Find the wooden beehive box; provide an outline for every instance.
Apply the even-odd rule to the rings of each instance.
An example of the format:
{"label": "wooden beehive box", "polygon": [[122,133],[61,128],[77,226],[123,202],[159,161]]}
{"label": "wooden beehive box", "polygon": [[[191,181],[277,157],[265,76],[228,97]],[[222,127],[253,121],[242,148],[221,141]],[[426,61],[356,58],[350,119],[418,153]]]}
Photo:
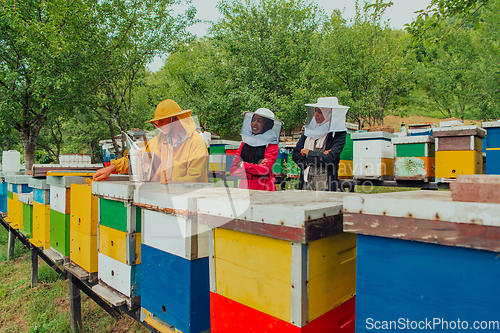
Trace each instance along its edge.
{"label": "wooden beehive box", "polygon": [[483,122],[481,126],[487,130],[486,142],[486,147],[483,147],[483,151],[486,150],[486,174],[492,175],[496,174],[496,175],[500,174],[500,121],[498,120],[493,122]]}
{"label": "wooden beehive box", "polygon": [[32,244],[45,250],[50,249],[50,185],[46,183],[45,179],[30,178],[29,182],[29,186],[33,188],[33,237],[29,240]]}
{"label": "wooden beehive box", "polygon": [[433,129],[433,135],[436,139],[436,178],[441,179],[454,179],[457,175],[478,174],[482,174],[482,139],[486,134],[485,130],[475,125],[470,126],[442,127]]}
{"label": "wooden beehive box", "polygon": [[[500,270],[498,255],[500,248],[500,205],[488,203],[453,202],[449,191],[411,191],[393,193],[349,196],[344,198],[344,231],[358,235],[357,251],[357,281],[356,327],[364,332],[369,330],[367,320],[386,317],[388,313],[394,318],[441,318],[445,320],[460,320],[472,323],[476,320],[495,317],[500,291],[497,287]],[[444,330],[439,324],[435,329]]]}
{"label": "wooden beehive box", "polygon": [[7,183],[8,193],[7,203],[8,213],[7,217],[5,220],[10,223],[11,227],[15,229],[22,229],[23,225],[23,205],[18,198],[19,194],[28,193],[32,192],[32,188],[28,186],[28,182],[31,177],[32,176],[26,175],[7,174],[5,177]]}
{"label": "wooden beehive box", "polygon": [[[289,191],[275,192],[249,191],[248,195],[233,196],[232,204],[228,205],[219,197],[206,197],[198,200],[199,221],[216,227],[211,235],[210,276],[212,330],[240,331],[244,329],[266,332],[272,326],[276,332],[353,332],[356,254],[356,236],[342,233],[342,194],[327,192]],[[234,207],[245,209],[236,214]],[[340,330],[340,321],[345,329]]]}
{"label": "wooden beehive box", "polygon": [[50,245],[52,250],[67,260],[69,260],[70,252],[70,233],[71,189],[71,184],[86,184],[85,177],[69,176],[47,176],[46,181],[50,188]]}
{"label": "wooden beehive box", "polygon": [[19,194],[18,199],[22,206],[22,227],[20,231],[23,234],[28,237],[31,237],[33,230],[33,192],[29,193],[25,193]]}
{"label": "wooden beehive box", "polygon": [[392,142],[395,148],[394,176],[396,180],[410,180],[433,181],[435,173],[435,154],[434,139],[430,136],[420,136],[398,137],[392,138]]}
{"label": "wooden beehive box", "polygon": [[352,133],[351,137],[353,141],[354,152],[353,157],[353,176],[357,179],[375,179],[384,180],[393,179],[394,173],[394,148],[390,140],[397,135],[380,131],[378,132],[364,132]]}

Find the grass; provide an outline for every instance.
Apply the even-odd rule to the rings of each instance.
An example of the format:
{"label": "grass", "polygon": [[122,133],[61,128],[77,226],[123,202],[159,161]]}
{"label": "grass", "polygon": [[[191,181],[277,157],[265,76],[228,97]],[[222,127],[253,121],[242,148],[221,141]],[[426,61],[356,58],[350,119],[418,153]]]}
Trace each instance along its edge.
{"label": "grass", "polygon": [[[16,240],[14,257],[7,261],[7,254],[8,232],[0,225],[0,333],[23,332],[30,333],[55,332],[59,333],[71,332],[69,313],[69,291],[68,280],[63,280],[49,267],[39,258],[39,283],[34,289],[30,288],[30,257],[29,252],[20,242]],[[83,323],[82,332],[102,333],[149,332],[149,331],[124,313],[120,320],[115,320],[82,292],[82,319]]]}

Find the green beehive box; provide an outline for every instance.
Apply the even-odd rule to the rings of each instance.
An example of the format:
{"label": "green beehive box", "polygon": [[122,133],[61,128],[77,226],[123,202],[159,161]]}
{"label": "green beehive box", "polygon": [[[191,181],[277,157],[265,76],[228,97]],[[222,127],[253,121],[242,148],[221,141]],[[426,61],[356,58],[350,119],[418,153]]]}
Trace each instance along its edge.
{"label": "green beehive box", "polygon": [[64,214],[54,210],[50,210],[50,243],[51,247],[64,256],[70,256],[70,214]]}
{"label": "green beehive box", "polygon": [[211,155],[222,155],[226,154],[225,147],[225,145],[211,145],[209,149],[210,156]]}
{"label": "green beehive box", "polygon": [[33,206],[28,204],[23,204],[23,227],[21,231],[24,234],[31,237],[32,233],[32,229],[33,223],[32,225],[33,217]]}
{"label": "green beehive box", "polygon": [[411,144],[396,144],[396,157],[435,157],[434,147],[434,143],[415,143]]}
{"label": "green beehive box", "polygon": [[[123,202],[100,198],[100,216],[99,220],[100,225],[115,229],[127,233],[132,231],[127,230],[127,220],[128,218],[127,207]],[[137,207],[133,207],[136,209],[135,219],[136,221],[136,232],[141,234],[141,209]]]}
{"label": "green beehive box", "polygon": [[276,174],[281,173],[285,173],[285,159],[277,159],[273,167],[273,173]]}

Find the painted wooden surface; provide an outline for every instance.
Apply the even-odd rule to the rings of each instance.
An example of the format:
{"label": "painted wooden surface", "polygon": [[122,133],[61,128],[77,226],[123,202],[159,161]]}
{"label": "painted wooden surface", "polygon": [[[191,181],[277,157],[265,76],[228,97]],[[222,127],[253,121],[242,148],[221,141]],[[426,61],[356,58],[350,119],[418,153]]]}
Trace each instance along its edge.
{"label": "painted wooden surface", "polygon": [[476,125],[469,125],[465,126],[443,127],[437,127],[433,129],[433,137],[439,137],[468,136],[477,136],[481,138],[485,137],[487,133],[486,130]]}
{"label": "painted wooden surface", "polygon": [[70,214],[70,188],[61,187],[57,186],[51,185],[50,192],[50,204],[51,210],[53,210],[63,214]]}
{"label": "painted wooden surface", "polygon": [[215,253],[216,285],[217,293],[223,296],[287,322],[291,322],[291,290],[291,271],[292,256],[290,242],[223,229],[215,229],[214,237],[215,245]]}
{"label": "painted wooden surface", "polygon": [[86,180],[85,179],[89,177],[69,176],[49,176],[49,174],[46,178],[46,183],[50,185],[51,187],[53,186],[57,187],[70,188],[71,184],[86,184]]}
{"label": "painted wooden surface", "polygon": [[435,158],[431,157],[396,157],[394,163],[394,173],[395,179],[404,179],[427,180],[433,180],[435,175]]}
{"label": "painted wooden surface", "polygon": [[141,320],[142,321],[144,321],[157,330],[161,333],[182,333],[182,332],[174,328],[169,324],[166,323],[148,311],[146,310],[148,309],[141,308],[142,313]]}
{"label": "painted wooden surface", "polygon": [[11,223],[12,221],[12,216],[14,213],[14,208],[15,210],[14,203],[14,195],[16,198],[16,202],[17,200],[17,195],[10,191],[8,191],[7,196],[7,215],[4,219],[7,223]]}
{"label": "painted wooden surface", "polygon": [[100,214],[99,221],[100,225],[101,225],[125,232],[141,232],[141,209],[134,206],[135,212],[135,230],[127,230],[127,220],[134,217],[129,215],[127,205],[128,204],[120,201],[116,201],[108,199],[100,198],[99,201],[100,205],[99,214]]}
{"label": "painted wooden surface", "polygon": [[[498,321],[498,300],[500,296],[498,285],[498,276],[500,276],[500,261],[496,252],[483,251],[379,237],[358,235],[356,318],[356,332],[374,332],[373,321],[379,321],[379,328],[382,321],[396,321],[400,318],[418,322],[437,318],[448,322],[467,321],[470,329],[475,321]],[[453,332],[459,328],[445,330],[446,326],[439,324],[433,329]]]}
{"label": "painted wooden surface", "polygon": [[12,209],[12,215],[9,210],[9,212],[10,218],[11,216],[11,220],[10,224],[12,228],[17,229],[22,229],[23,215],[22,204],[19,200],[18,194],[13,193],[13,197],[11,205]]}
{"label": "painted wooden surface", "polygon": [[22,203],[22,208],[23,212],[22,217],[23,215],[23,226],[21,230],[23,234],[31,236],[33,232],[33,205],[26,204]]}
{"label": "painted wooden surface", "polygon": [[63,214],[57,211],[50,209],[50,246],[62,255],[65,256],[70,256],[70,214]]}
{"label": "painted wooden surface", "polygon": [[[111,228],[100,225],[99,228],[99,252],[123,263],[128,265],[139,264],[141,263],[141,233],[127,233]],[[130,253],[135,253],[135,257],[131,261],[127,260],[127,253],[130,249],[128,244],[135,244],[135,251]]]}
{"label": "painted wooden surface", "polygon": [[480,175],[461,175],[457,176],[456,180],[450,183],[450,190],[453,201],[474,202],[493,203],[500,204],[500,176],[496,175],[486,175],[482,174]]}
{"label": "painted wooden surface", "polygon": [[142,265],[127,265],[119,261],[98,252],[98,272],[100,280],[119,292],[128,297],[141,296],[141,269]]}
{"label": "painted wooden surface", "polygon": [[48,189],[40,189],[34,188],[33,191],[34,201],[45,205],[50,205],[50,190]]}
{"label": "painted wooden surface", "polygon": [[353,159],[357,157],[362,158],[394,158],[394,148],[390,140],[385,139],[381,140],[375,139],[355,139],[353,143],[354,150]]}
{"label": "painted wooden surface", "polygon": [[485,127],[487,131],[486,142],[487,149],[488,148],[500,148],[500,125],[499,127],[500,122],[497,121],[497,123],[487,127],[484,126],[485,123],[483,123],[483,127]]}
{"label": "painted wooden surface", "polygon": [[171,325],[185,333],[193,333],[207,331],[210,327],[210,314],[208,258],[189,260],[159,250],[142,244],[142,253],[143,257],[141,281],[142,285],[141,306]]}
{"label": "painted wooden surface", "polygon": [[143,215],[144,232],[142,236],[142,242],[147,245],[178,256],[188,259],[195,259],[208,256],[208,236],[209,226],[202,224],[198,224],[198,220],[154,211],[144,210]]}
{"label": "painted wooden surface", "polygon": [[436,151],[436,159],[435,163],[436,169],[435,176],[438,178],[454,178],[458,175],[477,174],[482,174],[482,151],[469,150],[467,151]]}
{"label": "painted wooden surface", "polygon": [[[301,229],[305,228],[309,221],[318,221],[322,219],[340,214],[342,210],[342,200],[345,193],[323,192],[317,191],[308,196],[308,200],[304,200],[304,191],[280,191],[276,192],[256,191],[252,191],[241,189],[232,189],[216,188],[209,191],[206,197],[198,199],[198,213],[212,216],[229,218],[231,220],[235,218],[249,222],[255,222],[264,223],[270,225],[296,228]],[[227,196],[228,191],[231,197]]]}
{"label": "painted wooden surface", "polygon": [[70,260],[82,268],[89,273],[97,272],[98,268],[97,255],[98,251],[97,242],[97,236],[84,233],[77,229],[71,228],[70,233],[71,237],[70,244]]}
{"label": "painted wooden surface", "polygon": [[395,157],[435,157],[435,146],[433,142],[431,143],[423,143],[401,144],[395,144]]}
{"label": "painted wooden surface", "polygon": [[33,204],[33,238],[29,241],[38,247],[43,247],[45,251],[45,249],[50,249],[50,205],[44,205],[39,203],[35,201]]}
{"label": "painted wooden surface", "polygon": [[339,164],[338,173],[338,177],[352,177],[353,175],[353,161],[351,160],[340,160]]}
{"label": "painted wooden surface", "polygon": [[239,332],[260,333],[260,332],[299,333],[328,333],[332,332],[345,333],[354,333],[355,298],[351,299],[301,328],[237,302],[220,295],[214,293],[210,293],[211,321],[211,333]]}
{"label": "painted wooden surface", "polygon": [[70,202],[70,220],[71,228],[79,231],[84,234],[93,236],[97,235],[98,213],[98,199],[96,196],[92,196],[91,191],[91,186],[84,184],[72,184],[70,194],[71,197]]}
{"label": "painted wooden surface", "polygon": [[8,196],[7,184],[3,179],[1,180],[0,181],[0,212],[6,213],[7,211],[7,200]]}
{"label": "painted wooden surface", "polygon": [[452,201],[450,191],[412,191],[406,192],[350,196],[344,199],[344,231],[353,233],[395,238],[463,247],[486,249],[500,252],[500,205],[488,203],[466,202]]}
{"label": "painted wooden surface", "polygon": [[440,137],[436,138],[436,151],[452,151],[471,150],[482,151],[482,140],[480,137],[472,136],[458,136],[454,137]]}
{"label": "painted wooden surface", "polygon": [[308,283],[309,315],[309,323],[336,307],[352,298],[356,292],[356,234],[342,233],[313,242],[309,244],[308,255]]}
{"label": "painted wooden surface", "polygon": [[487,149],[486,152],[486,174],[493,175],[491,174],[496,175],[500,174],[500,149]]}
{"label": "painted wooden surface", "polygon": [[359,157],[355,154],[353,161],[354,167],[353,174],[355,178],[371,177],[375,177],[394,176],[394,158],[377,158]]}

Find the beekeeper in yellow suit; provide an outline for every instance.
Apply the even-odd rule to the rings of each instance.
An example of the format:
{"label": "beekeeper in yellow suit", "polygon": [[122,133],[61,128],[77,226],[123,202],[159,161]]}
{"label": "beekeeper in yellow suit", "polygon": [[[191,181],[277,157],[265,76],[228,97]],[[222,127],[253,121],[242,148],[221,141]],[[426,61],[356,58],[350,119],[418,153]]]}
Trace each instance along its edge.
{"label": "beekeeper in yellow suit", "polygon": [[[167,183],[171,181],[194,182],[208,182],[207,171],[208,153],[206,144],[203,138],[196,130],[196,126],[191,114],[191,110],[182,110],[176,102],[170,99],[168,99],[159,103],[155,111],[155,117],[147,122],[152,122],[160,133],[148,142],[144,151],[152,152],[161,157],[161,164],[157,172],[152,181],[159,180],[163,183]],[[114,161],[107,167],[100,169],[94,174],[93,179],[97,181],[108,179],[110,174],[115,171],[120,174],[126,174],[129,170],[129,161],[127,156]]]}

